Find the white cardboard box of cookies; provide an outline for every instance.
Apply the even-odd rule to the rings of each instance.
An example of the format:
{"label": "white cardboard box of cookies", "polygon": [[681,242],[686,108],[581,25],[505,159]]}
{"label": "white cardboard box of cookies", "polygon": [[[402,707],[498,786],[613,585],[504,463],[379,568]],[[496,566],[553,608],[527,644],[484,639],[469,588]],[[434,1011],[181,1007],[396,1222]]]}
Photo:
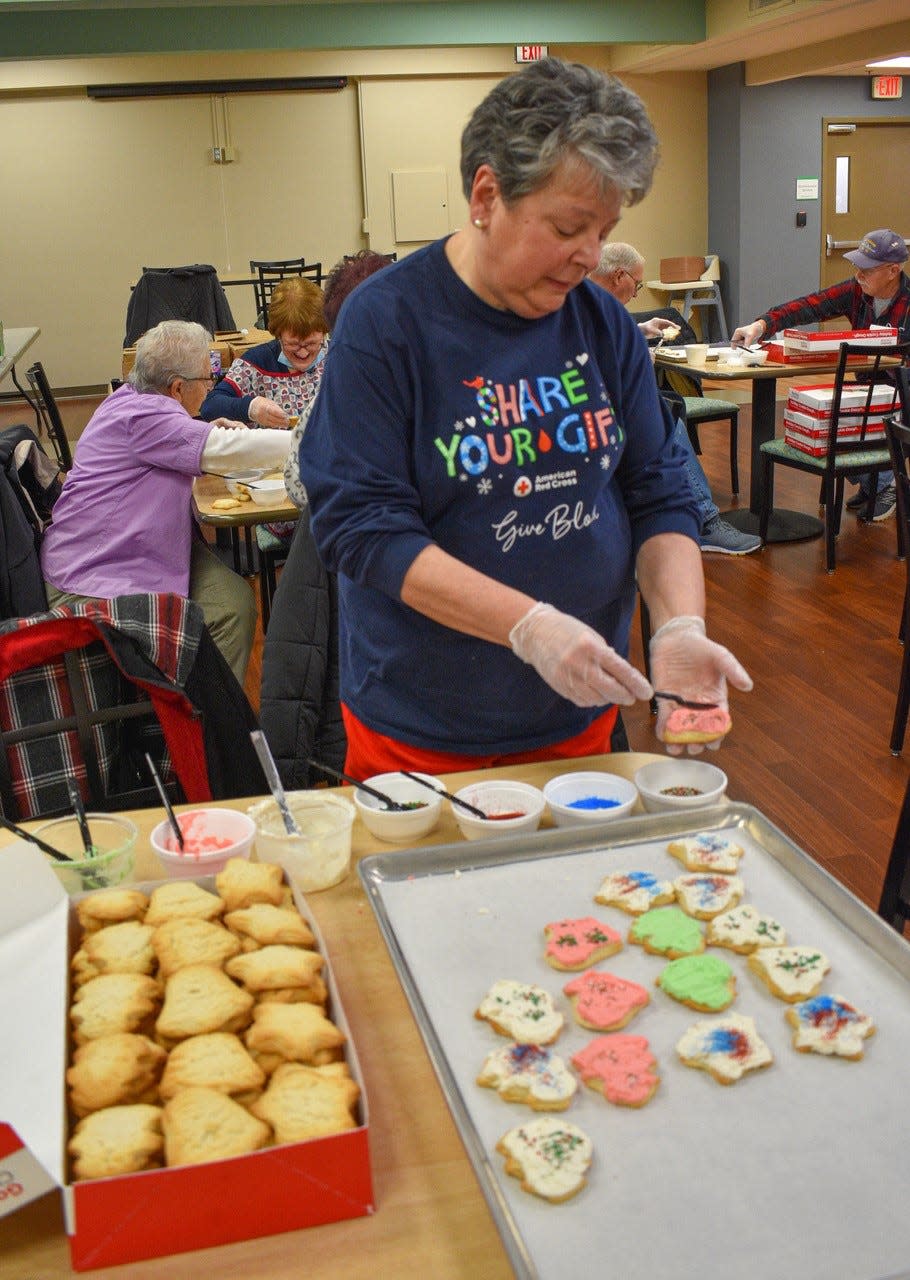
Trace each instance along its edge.
{"label": "white cardboard box of cookies", "polygon": [[[327,1137],[263,1147],[249,1154],[191,1165],[151,1168],[129,1174],[70,1181],[66,1141],[72,1125],[64,1092],[70,1041],[68,1024],[70,963],[81,932],[77,914],[79,899],[69,897],[39,852],[23,841],[5,846],[0,869],[0,1218],[57,1186],[61,1189],[72,1264],[79,1271],[200,1249],[370,1214],[374,1208],[368,1144],[368,1110],[362,1075],[322,939],[301,897],[295,895],[295,905],[312,931],[324,964],[328,1016],[344,1036],[344,1061],[360,1092],[353,1127]],[[215,893],[214,877],[205,877],[198,885]],[[150,895],[158,883],[132,885]]]}

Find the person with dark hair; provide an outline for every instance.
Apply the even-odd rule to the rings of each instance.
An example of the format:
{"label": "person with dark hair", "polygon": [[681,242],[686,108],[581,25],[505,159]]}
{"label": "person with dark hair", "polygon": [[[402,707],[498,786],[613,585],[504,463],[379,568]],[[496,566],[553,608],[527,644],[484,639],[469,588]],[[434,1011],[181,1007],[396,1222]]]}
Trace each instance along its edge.
{"label": "person with dark hair", "polygon": [[233,361],[222,380],[211,389],[200,408],[200,417],[209,422],[222,418],[250,425],[284,428],[294,425],[300,414],[312,406],[321,380],[329,327],[324,316],[322,290],[310,280],[295,276],[280,281],[273,291],[268,310],[268,329],[274,336],[272,341],[251,347]]}
{"label": "person with dark hair", "polygon": [[[652,696],[652,685],[625,659],[637,580],[653,621],[650,664],[656,687],[727,708],[727,681],[744,690],[752,683],[731,652],[707,639],[698,511],[668,414],[659,400],[647,344],[621,303],[586,279],[623,210],[647,194],[657,157],[657,139],[641,100],[614,77],[550,57],[500,81],[476,108],[462,135],[462,176],[470,221],[463,228],[382,271],[346,300],[333,333],[331,358],[300,449],[301,477],[308,491],[315,539],[326,568],[339,574],[341,705],[348,739],[347,771],[359,778],[404,767],[432,773],[607,752],[618,708]],[[669,709],[661,702],[656,731],[664,739]]]}

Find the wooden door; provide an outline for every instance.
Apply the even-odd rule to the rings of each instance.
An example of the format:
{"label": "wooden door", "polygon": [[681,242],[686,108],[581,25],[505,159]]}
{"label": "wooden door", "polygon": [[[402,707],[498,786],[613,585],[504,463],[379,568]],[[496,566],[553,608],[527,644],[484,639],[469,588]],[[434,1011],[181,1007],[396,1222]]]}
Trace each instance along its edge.
{"label": "wooden door", "polygon": [[896,118],[869,120],[832,119],[823,121],[822,239],[820,267],[822,289],[852,275],[852,266],[842,258],[845,251],[854,248],[864,234],[873,229],[889,227],[910,240],[910,119]]}

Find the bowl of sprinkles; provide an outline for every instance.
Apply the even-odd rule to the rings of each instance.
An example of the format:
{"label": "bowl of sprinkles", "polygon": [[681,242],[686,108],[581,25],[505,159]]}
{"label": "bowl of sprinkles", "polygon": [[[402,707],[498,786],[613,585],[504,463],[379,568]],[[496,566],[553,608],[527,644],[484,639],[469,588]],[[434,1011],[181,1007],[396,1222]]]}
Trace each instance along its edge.
{"label": "bowl of sprinkles", "polygon": [[655,812],[705,807],[719,802],[727,788],[727,776],[720,768],[699,759],[681,757],[671,758],[643,766],[635,773],[634,777],[646,811]]}
{"label": "bowl of sprinkles", "polygon": [[532,785],[517,781],[492,779],[468,785],[455,792],[455,796],[483,812],[487,816],[483,819],[456,803],[451,804],[452,812],[463,835],[469,840],[484,839],[501,835],[537,830],[546,806],[544,793]]}
{"label": "bowl of sprinkles", "polygon": [[432,791],[441,791],[444,785],[432,775],[421,773],[414,775],[424,780],[425,786],[399,773],[391,772],[370,777],[365,780],[368,785],[404,807],[400,809],[388,809],[376,796],[360,789],[354,790],[354,801],[360,818],[369,831],[379,839],[392,843],[406,843],[422,838],[437,826],[442,810],[442,797]]}
{"label": "bowl of sprinkles", "polygon": [[554,821],[558,826],[575,826],[606,821],[627,815],[633,808],[638,798],[638,792],[635,784],[618,775],[600,771],[581,771],[559,775],[546,783],[543,790]]}

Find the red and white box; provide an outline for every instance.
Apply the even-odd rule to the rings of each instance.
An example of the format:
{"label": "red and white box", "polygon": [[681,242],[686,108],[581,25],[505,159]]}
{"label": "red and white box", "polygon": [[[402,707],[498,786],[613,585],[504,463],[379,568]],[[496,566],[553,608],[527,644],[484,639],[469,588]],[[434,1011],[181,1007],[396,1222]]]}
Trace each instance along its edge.
{"label": "red and white box", "polygon": [[[295,894],[297,906],[315,934],[325,964],[324,977],[330,993],[330,1017],[345,1033],[348,1066],[361,1091],[359,1127],[334,1136],[265,1149],[243,1157],[192,1166],[156,1169],[130,1175],[67,1183],[67,1127],[63,1077],[67,1066],[68,975],[70,955],[79,932],[72,900],[35,847],[21,840],[4,847],[0,864],[0,1020],[4,1046],[0,1059],[0,1170],[17,1161],[11,1175],[19,1191],[0,1200],[0,1217],[57,1185],[61,1189],[72,1264],[79,1271],[196,1250],[371,1214],[374,1206],[368,1144],[368,1111],[362,1076],[323,942],[302,898]],[[198,882],[213,890],[211,876]],[[154,882],[136,885],[148,893]]]}
{"label": "red and white box", "polygon": [[895,327],[878,326],[865,330],[807,332],[797,329],[784,329],[783,334],[783,348],[785,353],[811,353],[817,356],[838,352],[842,344],[850,345],[862,345],[886,347],[895,345],[898,341],[898,331]]}
{"label": "red and white box", "polygon": [[[790,388],[784,414],[784,443],[814,456],[824,456],[827,451],[833,391],[833,385],[816,385]],[[877,384],[873,387],[864,440],[871,448],[880,447],[884,441],[884,422],[895,408],[895,388],[887,384]],[[862,428],[861,418],[870,389],[861,385],[842,389],[841,413],[838,418],[837,439],[847,441],[860,437]]]}

